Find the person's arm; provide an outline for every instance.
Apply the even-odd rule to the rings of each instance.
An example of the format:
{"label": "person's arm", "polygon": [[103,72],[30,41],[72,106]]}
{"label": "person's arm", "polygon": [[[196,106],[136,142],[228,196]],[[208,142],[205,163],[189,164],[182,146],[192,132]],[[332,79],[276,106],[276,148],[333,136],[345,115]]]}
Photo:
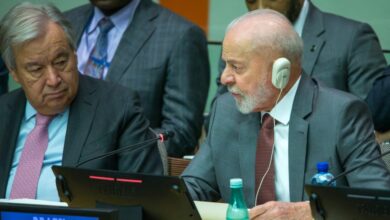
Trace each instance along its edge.
{"label": "person's arm", "polygon": [[[367,105],[362,101],[354,98],[354,100],[345,102],[335,120],[338,124],[336,127],[338,136],[337,137],[337,149],[338,159],[342,165],[344,170],[348,170],[380,155],[380,149],[375,139],[373,125]],[[383,161],[383,160],[378,159],[365,166],[358,169],[346,176],[348,184],[348,186],[353,187],[386,189],[390,189],[390,173]]]}
{"label": "person's arm", "polygon": [[195,147],[198,143],[198,138],[200,137],[203,120],[203,114],[208,94],[210,75],[206,38],[202,30],[196,26],[192,26],[186,30],[176,43],[171,55],[167,68],[167,74],[163,101],[162,114],[163,115],[161,129],[173,131],[175,135],[168,143],[167,149],[170,156],[175,156],[180,157],[186,154],[193,153]]}
{"label": "person's arm", "polygon": [[185,170],[182,175],[182,177],[184,180],[193,199],[203,201],[218,201],[221,197],[219,193],[218,187],[216,179],[215,172],[212,160],[212,153],[209,145],[207,141],[201,146],[199,151],[189,165]]}
{"label": "person's arm", "polygon": [[[190,163],[181,176],[185,182],[191,195],[194,200],[207,201],[218,201],[221,197],[220,190],[217,182],[216,171],[213,158],[214,157],[212,147],[218,147],[211,144],[215,134],[212,131],[207,137],[205,141],[201,146],[200,149]],[[215,124],[215,117],[216,112],[217,104],[213,106],[211,117],[210,125],[211,130]],[[218,130],[218,125],[213,128]],[[219,155],[215,155],[218,157]],[[226,171],[227,173],[230,171]]]}
{"label": "person's arm", "polygon": [[[123,114],[119,128],[119,132],[118,145],[120,148],[150,140],[157,136],[149,129],[149,123],[142,111],[138,96],[133,91],[126,96],[122,96],[126,99],[123,102],[123,109],[119,109]],[[157,145],[157,140],[143,145],[141,149],[127,151],[118,155],[118,168],[120,171],[156,174],[163,175],[163,166],[160,154]]]}
{"label": "person's arm", "polygon": [[362,23],[356,30],[356,31],[351,37],[351,44],[349,48],[348,55],[348,90],[359,97],[364,100],[367,97],[368,93],[372,86],[374,81],[383,74],[383,70],[386,66],[386,61],[381,48],[378,38],[372,28],[367,24]]}
{"label": "person's arm", "polygon": [[389,100],[390,94],[390,66],[384,70],[384,75],[377,79],[374,83],[367,97],[366,101],[368,105],[372,115],[374,124],[374,127],[377,132],[378,136],[377,137],[381,138],[383,133],[390,131],[390,98]]}

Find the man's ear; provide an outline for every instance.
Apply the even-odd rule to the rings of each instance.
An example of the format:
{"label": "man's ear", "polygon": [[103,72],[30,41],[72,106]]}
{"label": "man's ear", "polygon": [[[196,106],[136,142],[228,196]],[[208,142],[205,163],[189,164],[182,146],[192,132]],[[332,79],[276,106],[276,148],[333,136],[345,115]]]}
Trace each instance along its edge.
{"label": "man's ear", "polygon": [[19,78],[14,69],[12,69],[7,66],[8,69],[14,81],[20,84],[20,82]]}

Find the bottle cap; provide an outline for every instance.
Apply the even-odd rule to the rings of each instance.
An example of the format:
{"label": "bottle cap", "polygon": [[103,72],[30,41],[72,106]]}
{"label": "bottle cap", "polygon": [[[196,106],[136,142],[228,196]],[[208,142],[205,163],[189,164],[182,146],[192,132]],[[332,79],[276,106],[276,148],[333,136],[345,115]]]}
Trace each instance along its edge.
{"label": "bottle cap", "polygon": [[328,172],[329,165],[328,162],[318,162],[317,164],[317,168],[318,172]]}
{"label": "bottle cap", "polygon": [[242,188],[243,182],[241,178],[233,178],[231,179],[230,180],[230,187],[233,188]]}

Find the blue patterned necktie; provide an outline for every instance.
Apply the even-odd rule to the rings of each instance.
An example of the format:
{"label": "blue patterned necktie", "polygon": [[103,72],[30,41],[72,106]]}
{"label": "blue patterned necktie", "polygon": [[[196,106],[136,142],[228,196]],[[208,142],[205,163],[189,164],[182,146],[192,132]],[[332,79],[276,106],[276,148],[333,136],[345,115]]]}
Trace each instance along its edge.
{"label": "blue patterned necktie", "polygon": [[104,18],[99,21],[98,26],[100,30],[95,46],[92,51],[88,61],[85,69],[84,74],[95,78],[102,79],[103,79],[103,77],[104,69],[109,67],[110,63],[107,60],[108,35],[108,33],[114,26],[110,19],[106,18]]}

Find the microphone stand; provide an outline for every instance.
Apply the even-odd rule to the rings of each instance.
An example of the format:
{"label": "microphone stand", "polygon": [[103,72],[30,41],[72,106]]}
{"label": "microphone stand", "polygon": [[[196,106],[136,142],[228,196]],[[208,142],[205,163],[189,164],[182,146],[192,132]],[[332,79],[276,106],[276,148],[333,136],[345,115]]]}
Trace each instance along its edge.
{"label": "microphone stand", "polygon": [[90,158],[83,161],[79,163],[75,166],[77,168],[84,164],[85,164],[91,161],[108,157],[131,149],[131,151],[139,149],[143,147],[143,145],[151,143],[158,140],[164,141],[166,138],[164,140],[164,135],[162,134],[161,133],[158,137],[151,139],[135,144],[126,146],[122,148],[115,150],[96,156]]}
{"label": "microphone stand", "polygon": [[375,160],[376,160],[386,155],[390,154],[390,150],[387,151],[374,158],[367,161],[362,164],[356,166],[337,175],[327,184],[328,186],[332,184],[335,181],[341,177],[346,175],[354,171],[359,168],[363,167],[368,164]]}

